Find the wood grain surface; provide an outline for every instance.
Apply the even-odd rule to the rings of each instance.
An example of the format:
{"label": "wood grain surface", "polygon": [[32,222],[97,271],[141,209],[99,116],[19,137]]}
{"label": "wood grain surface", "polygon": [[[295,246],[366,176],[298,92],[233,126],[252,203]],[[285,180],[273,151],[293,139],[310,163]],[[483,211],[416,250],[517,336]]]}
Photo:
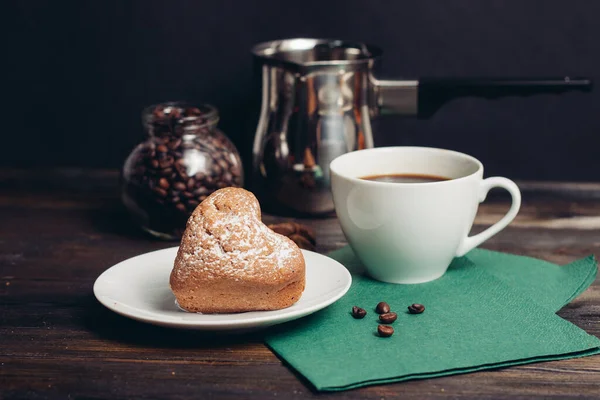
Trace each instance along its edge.
{"label": "wood grain surface", "polygon": [[[491,371],[371,387],[338,393],[318,394],[290,370],[262,344],[260,332],[248,335],[211,335],[155,327],[130,320],[108,311],[95,300],[92,293],[93,282],[102,271],[121,260],[149,251],[172,246],[177,243],[156,241],[143,234],[131,224],[119,201],[118,176],[114,171],[82,170],[0,170],[0,399],[25,398],[202,398],[289,399],[312,398],[385,399],[465,398],[600,398],[600,356],[540,363]],[[522,211],[514,224],[485,244],[486,248],[537,257],[561,264],[600,251],[600,184],[543,183],[521,182],[524,198]],[[560,316],[574,323],[593,335],[600,336],[600,285],[597,281],[590,289],[559,312]],[[317,251],[324,253],[342,247],[346,242],[335,218],[298,220],[317,231]],[[507,208],[506,198],[498,194],[481,206],[473,231],[478,231],[498,219]],[[283,219],[266,215],[265,222],[272,223]]]}

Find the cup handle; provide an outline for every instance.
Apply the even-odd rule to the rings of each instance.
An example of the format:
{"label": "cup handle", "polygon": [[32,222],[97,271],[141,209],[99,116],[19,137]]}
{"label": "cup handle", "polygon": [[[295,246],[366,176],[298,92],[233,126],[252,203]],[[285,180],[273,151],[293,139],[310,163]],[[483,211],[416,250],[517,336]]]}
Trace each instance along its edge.
{"label": "cup handle", "polygon": [[517,185],[512,181],[503,177],[490,177],[481,182],[479,197],[480,195],[479,203],[483,202],[491,189],[497,187],[506,189],[510,194],[512,198],[512,204],[505,216],[492,226],[480,233],[470,237],[466,237],[457,250],[456,256],[463,256],[471,250],[490,238],[506,227],[516,216],[520,208],[521,202],[521,194]]}

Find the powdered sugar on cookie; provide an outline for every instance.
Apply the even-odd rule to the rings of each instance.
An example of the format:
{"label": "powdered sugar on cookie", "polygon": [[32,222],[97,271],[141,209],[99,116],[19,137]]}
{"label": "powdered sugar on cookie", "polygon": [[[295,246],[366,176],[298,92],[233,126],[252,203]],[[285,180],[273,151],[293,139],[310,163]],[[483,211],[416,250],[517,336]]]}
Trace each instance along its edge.
{"label": "powdered sugar on cookie", "polygon": [[194,272],[202,273],[207,279],[216,278],[229,278],[235,280],[277,280],[289,273],[288,269],[295,268],[293,260],[303,256],[300,251],[291,240],[272,231],[262,223],[259,204],[254,195],[242,189],[226,188],[213,193],[196,209],[190,218],[178,254],[174,274],[176,279],[185,279]]}

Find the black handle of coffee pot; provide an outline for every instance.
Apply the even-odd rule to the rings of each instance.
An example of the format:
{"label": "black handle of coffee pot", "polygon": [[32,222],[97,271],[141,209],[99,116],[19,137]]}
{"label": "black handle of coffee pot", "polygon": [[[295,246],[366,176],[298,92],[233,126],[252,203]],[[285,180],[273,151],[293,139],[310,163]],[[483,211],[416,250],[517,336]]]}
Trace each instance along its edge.
{"label": "black handle of coffee pot", "polygon": [[444,104],[456,98],[463,97],[480,97],[488,99],[511,96],[528,96],[538,94],[559,94],[571,91],[577,91],[588,92],[592,90],[592,81],[587,78],[575,78],[565,77],[563,78],[487,78],[465,79],[439,78],[421,78],[418,82],[418,103],[417,112],[419,118],[427,118],[434,114]]}

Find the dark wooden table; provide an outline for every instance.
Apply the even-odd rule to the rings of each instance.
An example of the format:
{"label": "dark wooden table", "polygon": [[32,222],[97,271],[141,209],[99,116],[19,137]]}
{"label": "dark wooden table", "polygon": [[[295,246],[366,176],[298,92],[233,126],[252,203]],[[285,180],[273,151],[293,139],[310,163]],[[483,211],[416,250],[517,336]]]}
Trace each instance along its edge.
{"label": "dark wooden table", "polygon": [[[0,398],[253,398],[288,399],[322,397],[363,399],[416,398],[539,398],[600,398],[600,356],[535,364],[449,377],[378,386],[338,393],[316,394],[262,344],[260,334],[228,336],[210,336],[193,332],[166,329],[135,322],[110,312],[97,302],[92,293],[93,281],[103,270],[122,260],[145,252],[176,245],[151,239],[131,225],[119,202],[116,172],[71,170],[29,171],[0,169]],[[591,253],[600,254],[600,184],[561,184],[521,183],[525,202],[520,215],[510,227],[485,244],[487,248],[532,256],[563,264]],[[585,293],[558,313],[595,336],[600,336],[600,285],[598,281]],[[336,219],[301,220],[317,231],[318,251],[327,252],[346,244]],[[474,230],[480,230],[499,218],[507,208],[506,198],[499,197],[481,206]],[[266,222],[275,222],[278,218],[265,216]]]}

